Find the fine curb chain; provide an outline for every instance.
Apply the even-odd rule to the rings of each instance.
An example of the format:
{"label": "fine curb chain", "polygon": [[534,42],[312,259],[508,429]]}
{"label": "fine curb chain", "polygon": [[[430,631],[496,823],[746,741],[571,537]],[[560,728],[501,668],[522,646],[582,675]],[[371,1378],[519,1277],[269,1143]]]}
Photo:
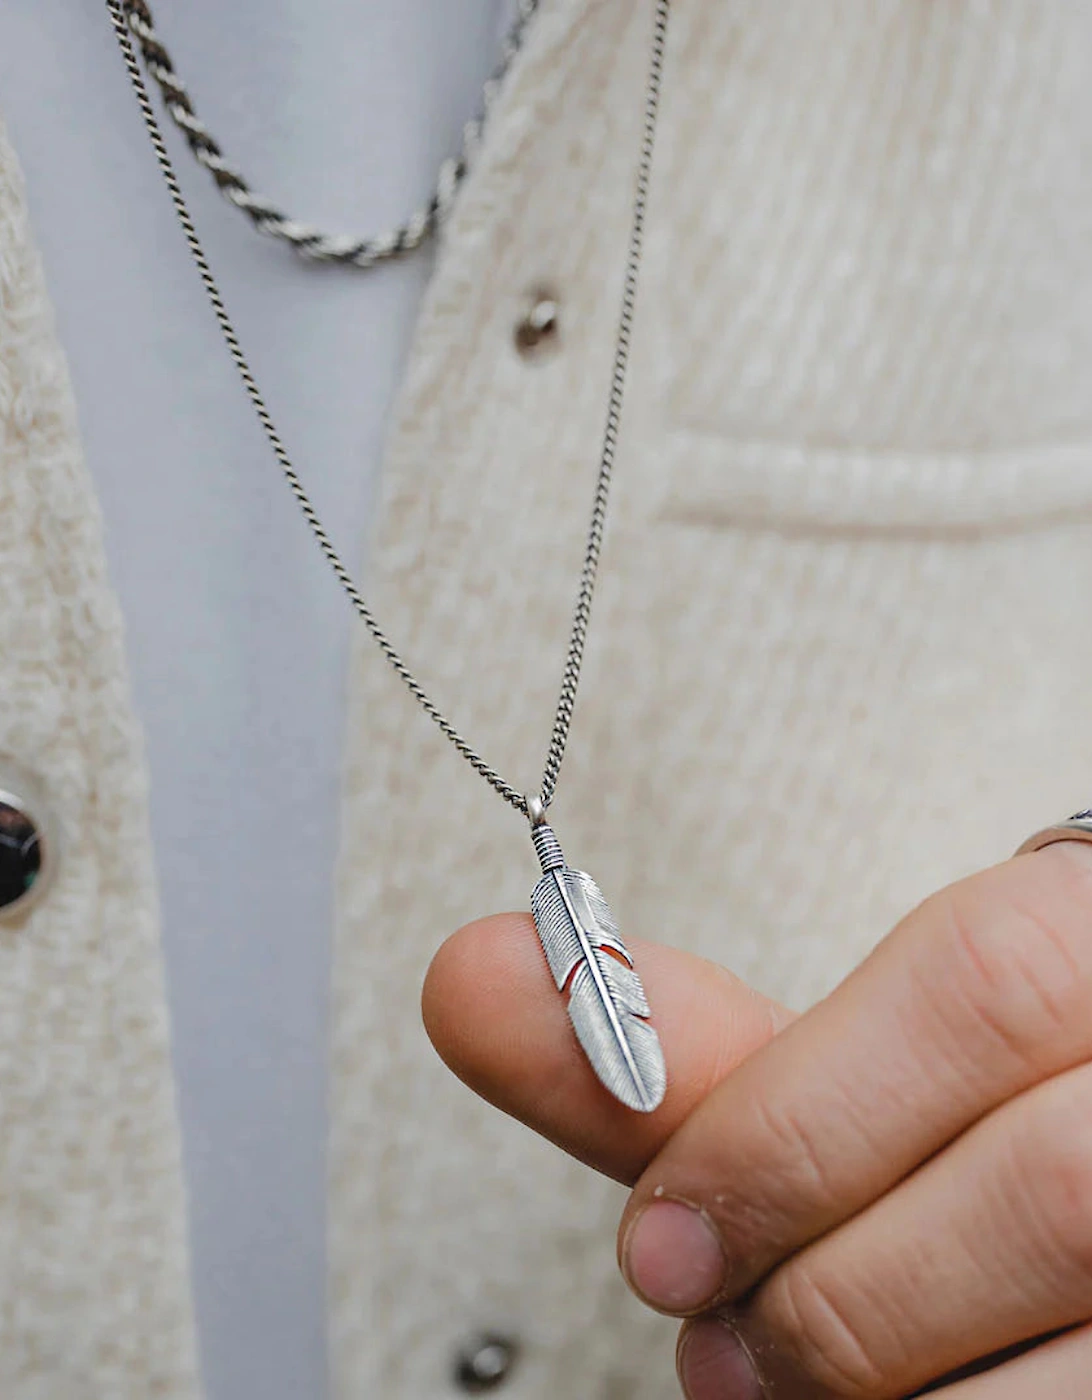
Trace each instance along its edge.
{"label": "fine curb chain", "polygon": [[[149,137],[192,257],[233,362],[274,455],[323,555],[382,653],[418,703],[466,761],[515,809],[530,818],[532,806],[525,794],[505,781],[476,751],[430,697],[378,623],[326,531],[291,460],[251,370],[189,212],[145,84],[127,20],[128,0],[105,0]],[[616,452],[630,347],[660,94],[670,0],[655,0],[654,31],[646,90],[640,150],[609,399],[590,524],[557,708],[538,797],[534,800],[536,812],[545,812],[553,798],[569,737],[585,649]]]}
{"label": "fine curb chain", "polygon": [[286,242],[298,255],[313,261],[369,268],[387,259],[416,250],[446,217],[481,139],[486,119],[507,70],[521,47],[526,30],[539,5],[539,0],[519,0],[515,19],[508,33],[499,65],[483,88],[478,114],[464,125],[460,154],[442,163],[429,202],[396,228],[371,237],[330,234],[291,217],[255,190],[223,154],[223,149],[196,112],[193,101],[157,29],[148,0],[120,0],[126,23],[136,40],[147,72],[158,86],[168,115],[184,136],[194,157],[210,174],[222,195],[249,218],[259,232]]}

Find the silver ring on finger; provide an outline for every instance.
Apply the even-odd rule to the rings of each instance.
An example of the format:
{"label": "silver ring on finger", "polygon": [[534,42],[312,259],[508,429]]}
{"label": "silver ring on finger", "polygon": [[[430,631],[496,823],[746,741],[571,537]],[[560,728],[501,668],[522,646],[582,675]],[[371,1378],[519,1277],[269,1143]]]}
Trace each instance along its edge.
{"label": "silver ring on finger", "polygon": [[1075,840],[1079,841],[1092,842],[1092,809],[1087,809],[1076,814],[1063,822],[1044,828],[1024,841],[1015,853],[1016,856],[1029,853],[1058,842]]}

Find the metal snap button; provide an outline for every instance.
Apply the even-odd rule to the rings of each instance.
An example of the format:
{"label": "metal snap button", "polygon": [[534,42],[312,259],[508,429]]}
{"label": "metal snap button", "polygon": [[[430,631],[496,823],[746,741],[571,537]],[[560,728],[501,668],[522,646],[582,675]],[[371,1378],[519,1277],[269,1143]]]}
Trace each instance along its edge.
{"label": "metal snap button", "polygon": [[0,922],[9,922],[26,914],[42,897],[55,872],[58,845],[54,827],[45,804],[34,784],[20,774],[0,770]]}
{"label": "metal snap button", "polygon": [[495,1389],[503,1384],[510,1374],[518,1356],[518,1345],[511,1339],[494,1334],[482,1334],[469,1340],[457,1354],[454,1375],[455,1383],[467,1394],[481,1394]]}
{"label": "metal snap button", "polygon": [[542,293],[535,296],[522,319],[517,324],[514,335],[516,347],[524,355],[531,354],[556,338],[558,333],[560,308],[556,297]]}

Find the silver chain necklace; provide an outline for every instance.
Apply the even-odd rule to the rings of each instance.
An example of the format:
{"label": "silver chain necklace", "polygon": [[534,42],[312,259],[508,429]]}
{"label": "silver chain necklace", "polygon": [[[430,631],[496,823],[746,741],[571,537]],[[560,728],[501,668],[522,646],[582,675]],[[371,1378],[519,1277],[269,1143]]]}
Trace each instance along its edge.
{"label": "silver chain necklace", "polygon": [[427,714],[461,754],[501,797],[530,820],[532,840],[543,871],[531,897],[532,915],[559,992],[568,992],[568,1010],[576,1035],[599,1079],[616,1097],[633,1109],[649,1113],[663,1100],[667,1073],[643,988],[602,893],[590,876],[567,865],[556,837],[544,818],[555,792],[570,732],[602,546],[628,364],[667,31],[669,0],[656,0],[640,149],[607,414],[586,548],[556,711],[539,793],[528,797],[507,782],[476,751],[430,697],[378,623],[322,523],[284,445],[247,360],[184,199],[139,65],[128,18],[134,0],[105,0],[144,122],[191,254],[229,352],[274,455],[325,558],[383,655]]}
{"label": "silver chain necklace", "polygon": [[222,147],[198,115],[193,100],[159,32],[147,0],[121,0],[125,18],[148,73],[160,91],[166,112],[184,137],[196,161],[208,171],[221,194],[247,217],[259,232],[286,242],[296,253],[308,260],[367,268],[420,247],[448,213],[479,144],[492,103],[509,66],[522,45],[526,29],[538,8],[539,0],[519,0],[515,18],[504,43],[500,64],[483,87],[478,114],[464,125],[460,154],[442,163],[429,201],[400,225],[381,234],[364,237],[328,233],[285,214],[275,203],[258,193],[224,155]]}

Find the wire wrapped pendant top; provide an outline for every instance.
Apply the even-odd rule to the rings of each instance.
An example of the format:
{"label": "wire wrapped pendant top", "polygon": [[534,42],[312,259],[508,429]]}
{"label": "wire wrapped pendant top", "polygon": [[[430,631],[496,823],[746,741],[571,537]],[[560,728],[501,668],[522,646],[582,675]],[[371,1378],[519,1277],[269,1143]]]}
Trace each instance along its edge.
{"label": "wire wrapped pendant top", "polygon": [[559,991],[568,991],[568,1011],[576,1036],[600,1082],[622,1103],[638,1112],[651,1112],[662,1102],[666,1088],[666,1069],[658,1037],[648,1018],[651,1014],[642,984],[601,890],[589,874],[567,867],[559,841],[549,825],[540,820],[532,826],[532,838],[543,873],[531,896],[532,915],[548,963]]}

